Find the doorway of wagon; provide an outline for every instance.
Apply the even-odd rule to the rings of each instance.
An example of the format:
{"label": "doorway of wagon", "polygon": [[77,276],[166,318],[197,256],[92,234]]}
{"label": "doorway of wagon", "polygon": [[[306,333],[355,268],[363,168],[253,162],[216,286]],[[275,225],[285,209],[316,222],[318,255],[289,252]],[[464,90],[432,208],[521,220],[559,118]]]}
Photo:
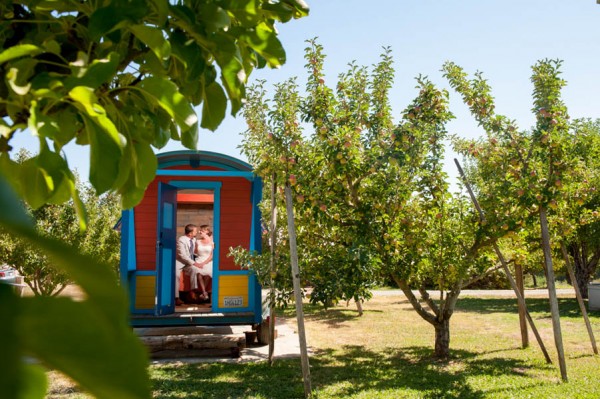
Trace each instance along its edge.
{"label": "doorway of wagon", "polygon": [[[188,312],[192,310],[199,312],[211,312],[211,306],[213,278],[212,280],[213,259],[214,239],[213,233],[215,220],[214,207],[215,192],[210,189],[180,189],[177,193],[177,210],[176,215],[177,237],[184,235],[186,226],[193,225],[198,228],[198,232],[194,254],[195,260],[203,265],[202,269],[203,273],[198,278],[203,279],[199,284],[209,295],[208,299],[201,297],[201,289],[196,291],[192,290],[190,278],[182,272],[179,283],[179,297],[184,304],[175,307],[175,312]],[[210,258],[209,263],[203,263]],[[205,240],[200,240],[202,235]],[[200,231],[208,234],[201,234]]]}

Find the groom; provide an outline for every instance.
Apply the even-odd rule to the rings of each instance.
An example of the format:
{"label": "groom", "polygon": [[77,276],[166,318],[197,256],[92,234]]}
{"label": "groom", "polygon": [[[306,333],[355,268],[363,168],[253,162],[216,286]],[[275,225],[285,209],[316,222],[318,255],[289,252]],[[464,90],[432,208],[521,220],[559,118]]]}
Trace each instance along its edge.
{"label": "groom", "polygon": [[183,305],[183,301],[179,297],[179,288],[181,271],[183,271],[185,275],[190,277],[190,286],[192,290],[198,290],[198,278],[201,268],[199,264],[195,262],[195,257],[194,253],[196,245],[197,226],[193,224],[187,224],[184,229],[184,235],[180,236],[177,241],[176,258],[175,298],[175,306]]}

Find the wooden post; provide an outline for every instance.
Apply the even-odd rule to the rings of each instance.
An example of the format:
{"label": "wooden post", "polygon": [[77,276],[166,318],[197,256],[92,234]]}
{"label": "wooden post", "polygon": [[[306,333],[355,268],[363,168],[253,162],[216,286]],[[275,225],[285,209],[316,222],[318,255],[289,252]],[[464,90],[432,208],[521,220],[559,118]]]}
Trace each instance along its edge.
{"label": "wooden post", "polygon": [[274,279],[276,255],[276,226],[277,218],[276,195],[276,191],[277,187],[276,180],[277,175],[274,172],[272,177],[271,198],[271,217],[269,229],[270,229],[270,292],[269,315],[269,340],[268,361],[271,366],[274,362],[273,358],[275,342],[274,344],[275,332],[275,319],[274,315],[275,307],[273,301],[275,288],[274,285]]}
{"label": "wooden post", "polygon": [[517,297],[519,307],[524,309],[526,317],[540,347],[543,353],[547,363],[552,363],[551,359],[547,351],[539,333],[527,309],[526,304],[524,298],[520,293],[518,289],[517,285],[508,268],[508,264],[505,259],[497,244],[495,242],[493,246],[496,253],[503,266],[503,268],[511,286]]}
{"label": "wooden post", "polygon": [[[524,298],[520,293],[517,287],[517,285],[509,270],[508,265],[504,257],[497,244],[494,242],[493,247],[503,267],[503,269],[511,286],[517,297],[519,307],[523,308],[528,322],[544,355],[547,363],[552,363],[551,359],[547,351],[539,333],[527,309]],[[463,181],[473,203],[482,221],[484,220],[484,214],[475,196],[457,159],[453,159],[459,171],[459,173]]]}
{"label": "wooden post", "polygon": [[[529,345],[527,322],[525,313],[526,309],[525,309],[519,304],[518,308],[520,325],[522,341],[522,347],[526,349]],[[524,298],[524,288],[523,269],[520,264],[515,263],[516,284],[520,293]]]}
{"label": "wooden post", "polygon": [[293,207],[292,192],[289,183],[286,183],[285,188],[286,207],[287,215],[291,265],[292,271],[293,285],[295,301],[301,357],[302,370],[303,376],[305,397],[308,398],[311,396],[311,387],[309,363],[306,339],[300,282],[300,274],[299,270],[294,216]]}
{"label": "wooden post", "polygon": [[544,263],[547,279],[550,306],[555,343],[558,355],[561,377],[564,382],[568,381],[567,371],[560,322],[560,318],[554,278],[554,273],[553,269],[548,225],[546,213],[546,209],[544,207],[540,207],[539,216],[540,214],[541,240],[543,253],[544,255]]}
{"label": "wooden post", "polygon": [[561,250],[572,284],[574,288],[577,300],[584,319],[593,350],[594,354],[598,354],[598,350],[596,345],[596,341],[594,335],[580,290],[573,270],[565,243],[561,241]]}

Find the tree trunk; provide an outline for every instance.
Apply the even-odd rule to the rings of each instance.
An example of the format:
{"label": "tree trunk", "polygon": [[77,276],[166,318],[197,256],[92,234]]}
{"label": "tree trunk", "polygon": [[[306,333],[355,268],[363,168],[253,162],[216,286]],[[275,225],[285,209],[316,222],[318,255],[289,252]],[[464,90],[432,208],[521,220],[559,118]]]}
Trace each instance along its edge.
{"label": "tree trunk", "polygon": [[[522,347],[526,349],[529,345],[528,335],[527,320],[526,315],[527,311],[526,307],[522,305],[521,301],[517,301],[518,303],[518,309],[520,326],[522,342]],[[523,270],[521,265],[515,262],[515,272],[517,288],[524,299],[524,287]]]}
{"label": "tree trunk", "polygon": [[356,299],[355,297],[355,302],[357,307],[358,315],[361,316],[363,315],[363,311],[362,302],[360,299]]}
{"label": "tree trunk", "polygon": [[445,359],[449,356],[450,336],[450,332],[449,319],[445,319],[439,321],[434,325],[435,331],[435,356],[439,359]]}
{"label": "tree trunk", "polygon": [[[589,250],[587,245],[584,243],[576,242],[568,245],[568,251],[573,259],[573,265],[576,282],[583,298],[588,298],[588,284],[594,275],[600,259],[600,250],[596,249]],[[591,255],[587,253],[591,251]]]}

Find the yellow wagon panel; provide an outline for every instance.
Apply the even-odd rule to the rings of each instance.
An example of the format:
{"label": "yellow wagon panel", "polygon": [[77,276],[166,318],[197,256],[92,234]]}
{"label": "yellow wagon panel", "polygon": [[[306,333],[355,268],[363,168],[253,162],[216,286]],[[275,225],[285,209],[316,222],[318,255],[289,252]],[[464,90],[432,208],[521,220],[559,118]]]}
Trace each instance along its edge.
{"label": "yellow wagon panel", "polygon": [[218,299],[219,307],[226,308],[233,308],[237,307],[242,308],[249,306],[249,275],[221,275],[219,279],[219,297]]}
{"label": "yellow wagon panel", "polygon": [[135,309],[153,309],[155,305],[156,281],[156,276],[136,276],[136,286]]}

